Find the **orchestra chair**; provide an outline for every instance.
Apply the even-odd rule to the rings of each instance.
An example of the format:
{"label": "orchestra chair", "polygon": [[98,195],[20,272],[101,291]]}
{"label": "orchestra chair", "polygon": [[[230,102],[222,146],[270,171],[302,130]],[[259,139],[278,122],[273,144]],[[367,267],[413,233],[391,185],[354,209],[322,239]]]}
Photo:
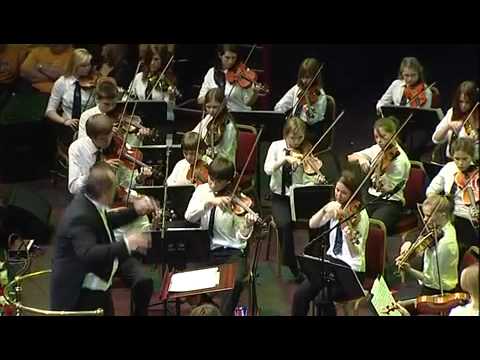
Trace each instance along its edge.
{"label": "orchestra chair", "polygon": [[[385,225],[382,221],[370,218],[369,221],[369,231],[366,243],[365,256],[366,260],[365,275],[362,285],[365,290],[370,291],[376,278],[380,275],[383,276],[385,267],[387,234]],[[358,316],[359,312],[359,306],[362,301],[368,297],[363,297],[354,301],[353,310],[353,315]]]}
{"label": "orchestra chair", "polygon": [[417,204],[422,204],[426,197],[425,192],[427,175],[422,163],[417,161],[410,161],[411,165],[410,173],[404,191],[405,201],[406,201],[401,218],[395,227],[394,234],[403,234],[417,227],[419,223],[417,213]]}
{"label": "orchestra chair", "polygon": [[441,100],[440,93],[437,87],[433,86],[432,88],[431,86],[432,96],[432,103],[431,108],[437,109],[435,108],[441,108]]}
{"label": "orchestra chair", "polygon": [[132,291],[119,276],[114,276],[112,283],[111,289],[127,289],[130,293],[130,299],[129,304],[130,312],[130,316],[134,316],[134,306],[133,295]]}

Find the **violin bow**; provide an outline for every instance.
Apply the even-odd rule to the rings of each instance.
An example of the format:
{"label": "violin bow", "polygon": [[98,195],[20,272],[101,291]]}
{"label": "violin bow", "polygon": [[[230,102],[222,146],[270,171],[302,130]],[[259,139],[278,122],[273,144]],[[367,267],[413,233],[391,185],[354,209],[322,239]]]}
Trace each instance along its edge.
{"label": "violin bow", "polygon": [[171,55],[171,56],[168,62],[164,68],[161,73],[158,77],[157,80],[151,90],[149,94],[147,95],[146,100],[151,100],[152,95],[154,90],[158,85],[160,81],[163,77],[170,66],[173,63],[174,55]]}
{"label": "violin bow", "polygon": [[316,80],[320,74],[320,73],[324,66],[324,64],[323,62],[311,80],[301,95],[297,100],[292,108],[292,112],[295,111],[295,110],[298,105],[306,95],[308,91],[313,84]]}
{"label": "violin bow", "polygon": [[477,102],[470,112],[466,119],[462,122],[462,126],[458,129],[460,130],[454,132],[456,138],[459,134],[461,130],[466,124],[470,119],[474,112],[478,106],[479,104],[478,100]]}
{"label": "violin bow", "polygon": [[437,82],[434,82],[427,87],[420,91],[416,94],[411,99],[406,102],[405,106],[407,106],[411,103],[420,95],[425,92],[429,89],[433,87],[436,83]]}

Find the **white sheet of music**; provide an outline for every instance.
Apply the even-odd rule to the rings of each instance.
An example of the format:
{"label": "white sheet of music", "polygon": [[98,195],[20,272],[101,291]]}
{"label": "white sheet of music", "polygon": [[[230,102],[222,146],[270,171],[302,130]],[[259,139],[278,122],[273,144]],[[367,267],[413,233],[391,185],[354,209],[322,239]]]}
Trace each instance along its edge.
{"label": "white sheet of music", "polygon": [[178,273],[177,273],[172,276],[170,285],[169,290],[171,292],[179,292],[192,291],[211,288],[215,287],[219,284],[220,274],[218,267],[205,269]]}
{"label": "white sheet of music", "polygon": [[371,302],[377,312],[379,316],[403,316],[398,310],[386,311],[387,307],[391,307],[391,306],[396,303],[382,275],[380,277],[375,280],[371,290],[372,297]]}

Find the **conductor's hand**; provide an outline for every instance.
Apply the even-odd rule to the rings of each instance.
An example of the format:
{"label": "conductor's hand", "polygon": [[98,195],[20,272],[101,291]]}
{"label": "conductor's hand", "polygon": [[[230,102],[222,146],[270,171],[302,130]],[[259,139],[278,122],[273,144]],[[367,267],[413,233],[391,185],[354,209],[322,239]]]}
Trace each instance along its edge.
{"label": "conductor's hand", "polygon": [[146,250],[151,247],[151,238],[149,233],[137,232],[131,232],[126,235],[126,240],[131,251],[137,251],[143,254],[146,254]]}
{"label": "conductor's hand", "polygon": [[139,216],[141,216],[152,213],[156,210],[156,205],[154,201],[148,197],[144,196],[140,197],[133,200],[133,205],[135,210]]}

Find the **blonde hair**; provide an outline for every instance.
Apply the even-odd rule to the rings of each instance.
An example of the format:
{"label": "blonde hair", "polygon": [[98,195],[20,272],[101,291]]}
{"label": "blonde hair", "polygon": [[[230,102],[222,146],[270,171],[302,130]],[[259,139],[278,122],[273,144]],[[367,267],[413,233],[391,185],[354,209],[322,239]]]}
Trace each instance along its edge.
{"label": "blonde hair", "polygon": [[71,56],[64,75],[65,77],[72,76],[74,75],[78,68],[80,64],[82,64],[86,62],[90,62],[92,58],[92,56],[89,52],[89,51],[83,48],[78,48],[73,51],[72,56]]}
{"label": "blonde hair", "polygon": [[288,136],[288,135],[292,133],[295,134],[301,134],[305,136],[306,134],[306,123],[301,119],[297,117],[293,116],[287,119],[284,126],[283,130],[283,134],[284,138]]}
{"label": "blonde hair", "polygon": [[436,213],[441,213],[446,215],[449,220],[451,220],[452,215],[453,211],[453,203],[445,196],[437,194],[431,194],[425,199],[423,203],[423,207],[427,206],[431,206],[434,209],[438,206]]}
{"label": "blonde hair", "polygon": [[474,298],[478,300],[479,294],[479,264],[478,263],[471,265],[466,268],[462,271],[461,278],[461,285],[462,289],[466,291]]}

